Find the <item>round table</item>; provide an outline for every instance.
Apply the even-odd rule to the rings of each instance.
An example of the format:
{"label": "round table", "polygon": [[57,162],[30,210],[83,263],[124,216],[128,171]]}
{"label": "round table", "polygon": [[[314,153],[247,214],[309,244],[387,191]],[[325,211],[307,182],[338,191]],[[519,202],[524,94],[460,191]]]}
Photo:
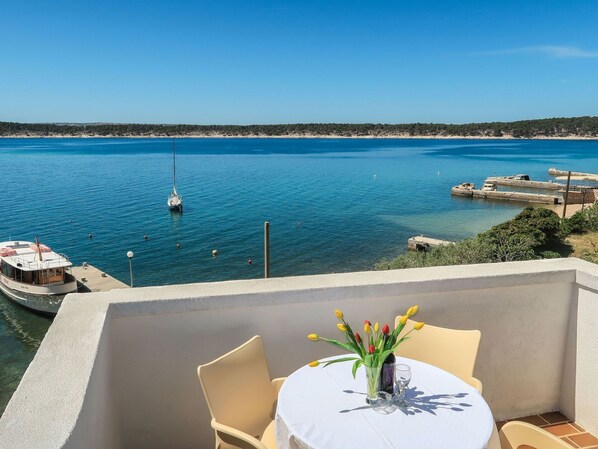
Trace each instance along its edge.
{"label": "round table", "polygon": [[453,375],[436,367],[414,360],[397,357],[396,363],[405,363],[411,367],[412,377],[406,396],[409,405],[380,412],[373,409],[365,403],[366,380],[364,367],[359,368],[355,380],[351,373],[351,361],[313,368],[306,366],[301,368],[288,377],[280,390],[275,421],[275,429],[277,449],[345,449],[349,448],[370,449],[402,448],[415,449],[482,449],[487,448],[494,429],[493,416],[487,404],[477,390]]}

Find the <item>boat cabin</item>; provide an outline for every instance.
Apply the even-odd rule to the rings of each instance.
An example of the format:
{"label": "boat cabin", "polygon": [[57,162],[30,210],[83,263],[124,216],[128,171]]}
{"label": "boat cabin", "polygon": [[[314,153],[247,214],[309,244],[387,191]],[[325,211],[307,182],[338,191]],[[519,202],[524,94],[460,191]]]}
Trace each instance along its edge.
{"label": "boat cabin", "polygon": [[68,268],[73,264],[65,257],[55,253],[48,246],[41,244],[34,244],[27,242],[4,242],[0,248],[0,271],[1,275],[11,280],[21,283],[43,286],[61,284],[65,282]]}

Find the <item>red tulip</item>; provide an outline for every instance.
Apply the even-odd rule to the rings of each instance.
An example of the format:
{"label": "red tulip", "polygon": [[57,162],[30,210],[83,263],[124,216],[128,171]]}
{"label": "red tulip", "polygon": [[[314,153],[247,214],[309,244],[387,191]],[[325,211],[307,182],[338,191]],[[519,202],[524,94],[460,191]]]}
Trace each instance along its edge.
{"label": "red tulip", "polygon": [[355,333],[355,339],[357,343],[361,343],[362,341],[362,339],[360,335],[358,334],[360,333]]}
{"label": "red tulip", "polygon": [[390,331],[388,324],[385,324],[382,329],[382,333],[386,335],[388,335]]}
{"label": "red tulip", "polygon": [[370,354],[374,354],[375,352],[375,347],[374,345],[370,345],[369,348],[369,352]]}

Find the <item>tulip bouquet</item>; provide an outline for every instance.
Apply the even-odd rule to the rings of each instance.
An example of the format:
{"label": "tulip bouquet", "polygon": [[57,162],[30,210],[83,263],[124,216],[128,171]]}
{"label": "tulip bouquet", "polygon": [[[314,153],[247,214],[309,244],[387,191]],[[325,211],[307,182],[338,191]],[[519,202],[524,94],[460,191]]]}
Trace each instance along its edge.
{"label": "tulip bouquet", "polygon": [[409,308],[401,318],[396,328],[391,332],[388,324],[384,324],[381,328],[377,321],[373,326],[369,320],[364,320],[363,337],[351,327],[340,310],[335,310],[335,314],[339,321],[337,328],[344,334],[345,342],[323,337],[317,334],[310,334],[306,337],[312,341],[323,341],[353,353],[357,356],[343,357],[321,362],[317,360],[308,365],[314,368],[322,363],[324,367],[334,363],[353,361],[352,372],[354,379],[358,368],[362,365],[366,368],[366,372],[368,379],[368,398],[377,393],[377,387],[380,369],[388,355],[394,352],[401,343],[409,338],[409,334],[415,330],[420,330],[424,325],[423,321],[416,323],[412,329],[404,335],[400,336],[408,319],[418,313],[418,305]]}

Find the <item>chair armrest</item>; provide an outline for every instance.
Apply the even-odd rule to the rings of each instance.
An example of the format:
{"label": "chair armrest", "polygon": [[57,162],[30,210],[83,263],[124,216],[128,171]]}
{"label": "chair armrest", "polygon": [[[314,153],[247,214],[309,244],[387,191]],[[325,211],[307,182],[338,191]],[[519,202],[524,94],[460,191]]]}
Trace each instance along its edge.
{"label": "chair armrest", "polygon": [[483,392],[483,387],[482,382],[478,379],[474,377],[472,377],[471,380],[470,385],[477,389],[480,394],[484,393]]}
{"label": "chair armrest", "polygon": [[213,418],[211,421],[211,427],[217,432],[219,437],[225,442],[234,445],[243,447],[247,445],[240,445],[234,440],[239,440],[243,442],[248,444],[256,449],[268,449],[267,446],[254,437],[244,432],[229,426],[227,426],[218,422]]}
{"label": "chair armrest", "polygon": [[287,378],[285,377],[281,377],[283,378],[276,378],[271,380],[272,383],[276,390],[277,396],[279,392],[282,386],[282,385]]}

